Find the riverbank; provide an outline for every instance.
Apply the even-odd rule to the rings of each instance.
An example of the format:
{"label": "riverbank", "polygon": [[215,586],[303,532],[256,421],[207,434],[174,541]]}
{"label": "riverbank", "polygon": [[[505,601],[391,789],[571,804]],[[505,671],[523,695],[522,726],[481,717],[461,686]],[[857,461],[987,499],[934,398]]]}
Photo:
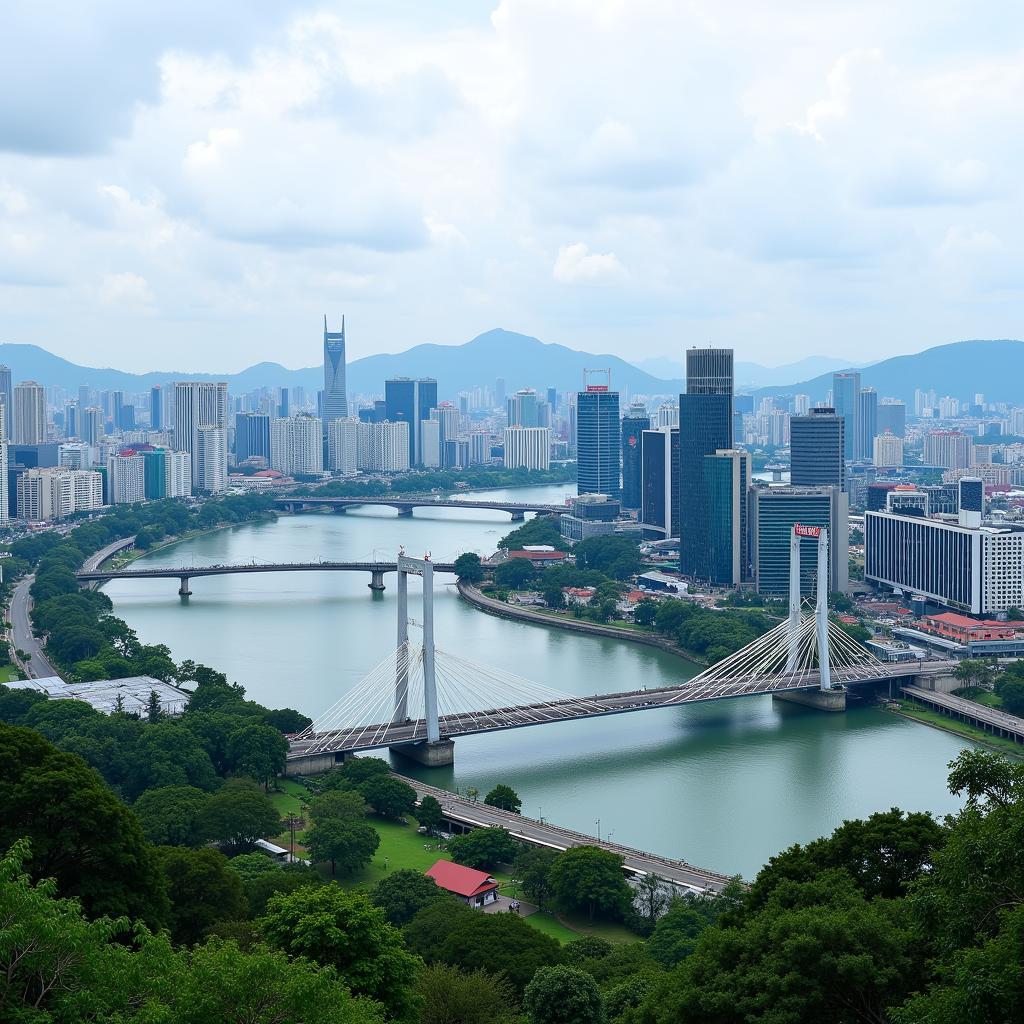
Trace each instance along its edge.
{"label": "riverbank", "polygon": [[1018,759],[1024,759],[1021,746],[1014,742],[996,737],[982,729],[970,724],[922,707],[907,699],[898,699],[898,707],[889,706],[892,713],[904,718],[970,741],[975,744]]}
{"label": "riverbank", "polygon": [[693,654],[685,651],[673,642],[656,634],[643,632],[638,629],[591,622],[519,606],[514,606],[483,594],[479,589],[460,580],[456,583],[460,597],[481,610],[500,617],[563,629],[573,632],[629,641],[657,648],[698,666],[707,667],[707,662]]}

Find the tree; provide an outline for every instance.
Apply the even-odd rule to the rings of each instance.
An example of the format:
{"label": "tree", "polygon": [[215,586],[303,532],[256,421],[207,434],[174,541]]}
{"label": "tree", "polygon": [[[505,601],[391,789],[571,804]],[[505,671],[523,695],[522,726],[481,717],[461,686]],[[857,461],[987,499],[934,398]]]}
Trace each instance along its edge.
{"label": "tree", "polygon": [[167,918],[168,906],[156,857],[134,815],[114,796],[97,773],[76,756],[62,752],[30,729],[0,725],[0,851],[20,839],[29,838],[32,850],[31,871],[35,878],[54,877],[61,895],[78,897],[89,914],[130,915],[158,926]]}
{"label": "tree", "polygon": [[332,877],[339,866],[344,873],[350,873],[363,867],[371,860],[380,843],[380,835],[372,826],[361,820],[327,817],[314,823],[306,834],[305,842],[314,863],[330,862]]}
{"label": "tree", "polygon": [[463,835],[453,836],[448,843],[448,851],[454,861],[479,870],[492,870],[500,863],[512,863],[518,850],[518,844],[503,828],[495,827],[474,829]]}
{"label": "tree", "polygon": [[280,818],[272,802],[256,783],[244,778],[227,780],[220,790],[212,796],[200,815],[198,826],[203,835],[216,841],[229,852],[248,852],[252,850],[256,841],[277,834],[280,828]]}
{"label": "tree", "polygon": [[419,973],[416,990],[422,1002],[419,1018],[420,1024],[514,1024],[519,1019],[514,1010],[515,990],[501,975],[493,975],[481,970],[465,972],[456,967],[441,963],[425,966]]}
{"label": "tree", "polygon": [[197,847],[205,840],[199,826],[199,821],[203,811],[210,799],[210,795],[194,787],[184,786],[172,786],[146,790],[134,804],[132,809],[139,820],[147,838],[153,845]]}
{"label": "tree", "polygon": [[264,723],[287,735],[300,732],[312,723],[312,719],[291,708],[265,710],[262,715]]}
{"label": "tree", "polygon": [[231,870],[239,876],[245,885],[267,875],[277,875],[281,873],[284,867],[263,853],[259,852],[245,854],[240,854],[232,858],[229,862]]}
{"label": "tree", "polygon": [[376,813],[382,817],[400,819],[413,812],[416,802],[416,792],[409,784],[393,776],[375,775],[358,785],[358,791],[373,808]]}
{"label": "tree", "polygon": [[159,696],[155,690],[151,690],[149,696],[147,706],[147,721],[151,724],[155,724],[161,720],[164,716],[159,700]]}
{"label": "tree", "polygon": [[623,860],[620,856],[595,846],[579,846],[570,848],[559,855],[549,871],[553,891],[561,903],[569,908],[586,910],[591,921],[597,913],[611,917],[620,917],[630,905],[632,892],[622,872]]}
{"label": "tree", "polygon": [[349,785],[356,786],[377,775],[389,775],[391,770],[388,762],[380,758],[361,756],[346,760],[340,771],[340,775]]}
{"label": "tree", "polygon": [[525,920],[514,914],[483,914],[453,899],[442,899],[420,910],[404,930],[407,946],[429,963],[441,962],[457,966],[467,971],[482,969],[492,974],[503,973],[519,994],[540,967],[559,962],[562,956],[558,942],[530,925]]}
{"label": "tree", "polygon": [[350,819],[361,820],[367,814],[367,803],[360,793],[347,790],[330,790],[312,799],[309,804],[311,817],[315,820],[322,820],[330,818]]}
{"label": "tree", "polygon": [[638,602],[634,611],[634,622],[639,625],[646,626],[654,625],[657,613],[657,602],[645,598]]}
{"label": "tree", "polygon": [[395,1019],[410,1020],[415,1004],[412,992],[418,961],[405,949],[401,934],[388,923],[383,912],[372,905],[366,895],[330,885],[317,888],[303,888],[289,894],[277,894],[270,899],[266,916],[260,921],[263,933],[270,944],[292,956],[307,957],[317,963],[335,968],[354,993],[365,995],[382,1002]]}
{"label": "tree", "polygon": [[551,867],[559,855],[558,852],[549,848],[523,844],[516,855],[513,867],[514,876],[520,881],[524,894],[544,909],[553,894],[550,877]]}
{"label": "tree", "polygon": [[669,904],[669,894],[667,890],[665,880],[654,873],[640,875],[636,885],[636,894],[633,902],[640,916],[644,921],[648,930],[653,930],[656,923]]}
{"label": "tree", "polygon": [[1024,716],[1024,680],[1011,678],[1001,683],[998,691],[1004,710],[1013,715]]}
{"label": "tree", "polygon": [[455,569],[458,579],[473,586],[484,579],[484,571],[479,554],[468,552],[457,557],[454,564]]}
{"label": "tree", "polygon": [[288,743],[284,736],[272,726],[254,723],[242,727],[231,734],[228,740],[227,757],[229,768],[236,774],[249,776],[266,787],[268,780],[283,770],[288,749]]}
{"label": "tree", "polygon": [[176,943],[192,944],[200,940],[208,928],[218,921],[229,921],[243,918],[248,908],[241,879],[229,866],[227,858],[218,851],[210,848],[195,850],[178,847],[163,847],[160,852],[160,863],[167,881],[168,893],[171,903],[170,925],[172,938]]}
{"label": "tree", "polygon": [[712,922],[708,915],[701,912],[694,902],[686,899],[674,899],[665,914],[658,919],[648,940],[648,947],[651,954],[664,968],[669,969],[684,960],[692,953],[701,934]]}
{"label": "tree", "polygon": [[523,1000],[523,1006],[533,1024],[603,1024],[606,1018],[602,998],[594,979],[584,971],[563,965],[540,968],[525,989]]}
{"label": "tree", "polygon": [[566,963],[572,966],[580,967],[590,962],[604,959],[610,955],[614,948],[610,942],[597,936],[585,936],[567,943],[563,948],[563,952]]}
{"label": "tree", "polygon": [[401,927],[408,923],[421,909],[440,899],[450,898],[431,878],[414,869],[401,869],[390,874],[380,880],[371,892],[371,899],[374,905],[382,909],[392,925]]}
{"label": "tree", "polygon": [[413,813],[421,826],[427,829],[428,833],[432,834],[442,825],[444,814],[440,801],[428,794],[421,799],[417,808]]}
{"label": "tree", "polygon": [[517,793],[510,786],[503,784],[498,784],[486,794],[484,800],[485,804],[518,814],[521,810],[522,802]]}

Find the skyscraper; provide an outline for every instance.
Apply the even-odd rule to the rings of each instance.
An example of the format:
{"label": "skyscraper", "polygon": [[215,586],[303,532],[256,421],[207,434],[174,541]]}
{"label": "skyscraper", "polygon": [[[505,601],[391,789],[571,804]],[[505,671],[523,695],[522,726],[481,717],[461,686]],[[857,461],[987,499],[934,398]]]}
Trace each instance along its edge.
{"label": "skyscraper", "polygon": [[160,385],[156,385],[151,388],[150,395],[150,425],[152,430],[159,431],[166,429],[166,425],[164,421],[163,388]]}
{"label": "skyscraper", "polygon": [[545,427],[532,427],[510,426],[504,431],[504,466],[509,469],[522,468],[547,470],[550,464],[550,429]]}
{"label": "skyscraper", "polygon": [[270,461],[270,428],[271,418],[267,413],[238,413],[235,420],[235,451],[236,463],[240,464],[250,458],[259,457]]}
{"label": "skyscraper", "polygon": [[538,396],[534,389],[526,388],[518,391],[507,399],[506,408],[507,425],[528,427],[547,426],[539,421],[538,410]]}
{"label": "skyscraper", "polygon": [[888,430],[901,439],[905,437],[906,407],[903,402],[893,399],[882,399],[877,408],[877,432],[881,434]]}
{"label": "skyscraper", "polygon": [[855,459],[860,460],[868,460],[872,459],[874,439],[878,432],[877,423],[878,395],[875,388],[862,388],[858,394],[857,417],[857,429],[858,433],[855,448]]}
{"label": "skyscraper", "polygon": [[12,370],[7,365],[0,365],[0,401],[4,406],[4,435],[7,440],[11,440],[13,436],[13,407]]}
{"label": "skyscraper", "polygon": [[340,332],[329,332],[327,328],[327,318],[325,314],[324,321],[324,385],[322,403],[323,431],[326,437],[328,424],[333,420],[348,418],[348,409],[346,386],[346,361],[345,320],[343,315]]}
{"label": "skyscraper", "polygon": [[271,468],[288,475],[317,475],[323,471],[323,442],[321,421],[304,414],[282,419],[274,419],[271,424]]}
{"label": "skyscraper", "polygon": [[810,410],[807,415],[791,417],[790,424],[791,465],[791,483],[796,486],[809,486],[830,485],[845,488],[844,431],[846,422],[830,407],[819,407]]}
{"label": "skyscraper", "polygon": [[577,470],[579,494],[601,493],[617,499],[621,498],[621,443],[618,393],[610,390],[610,371],[599,371],[607,373],[609,383],[602,385],[585,384],[585,390],[577,393]]}
{"label": "skyscraper", "polygon": [[679,537],[679,428],[666,426],[642,431],[641,439],[642,479],[642,501],[639,520],[650,529],[644,531],[645,536],[656,538]]}
{"label": "skyscraper", "polygon": [[423,420],[429,420],[431,412],[437,405],[437,381],[431,378],[415,380],[405,377],[391,378],[385,382],[385,412],[387,421],[394,423],[405,422],[409,424],[409,466],[422,464],[422,439],[420,425]]}
{"label": "skyscraper", "polygon": [[633,404],[621,421],[622,475],[622,507],[629,509],[640,509],[642,504],[642,434],[651,427],[650,419],[643,404]]}
{"label": "skyscraper", "polygon": [[747,493],[750,482],[751,462],[749,451],[741,450],[719,450],[715,454],[704,457],[705,488],[708,495],[711,514],[708,531],[710,572],[709,577],[714,584],[736,587],[749,577],[748,526],[747,520],[748,510]]}
{"label": "skyscraper", "polygon": [[732,450],[733,351],[728,349],[692,348],[687,351],[687,392],[680,395],[679,412],[680,446],[680,569],[685,574],[705,579],[711,577],[710,525],[712,513],[704,473],[704,457],[720,450]]}
{"label": "skyscraper", "polygon": [[28,444],[40,444],[46,441],[46,409],[44,388],[34,381],[25,381],[14,387],[13,439],[15,443]]}
{"label": "skyscraper", "polygon": [[80,416],[79,435],[84,443],[94,446],[98,444],[103,435],[103,411],[98,407],[92,406],[81,409]]}
{"label": "skyscraper", "polygon": [[175,449],[190,453],[193,487],[214,492],[224,490],[227,485],[227,423],[228,395],[226,382],[184,381],[175,383]]}
{"label": "skyscraper", "polygon": [[836,414],[844,419],[844,458],[853,461],[857,447],[858,413],[859,397],[861,389],[861,378],[859,372],[852,371],[833,373],[833,404]]}

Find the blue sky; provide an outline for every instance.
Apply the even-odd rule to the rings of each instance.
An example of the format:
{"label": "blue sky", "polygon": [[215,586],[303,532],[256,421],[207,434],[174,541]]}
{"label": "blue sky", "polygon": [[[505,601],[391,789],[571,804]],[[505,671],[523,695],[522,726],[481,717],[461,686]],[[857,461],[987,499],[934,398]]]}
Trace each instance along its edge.
{"label": "blue sky", "polygon": [[321,314],[348,315],[350,358],[425,342],[458,343],[494,326],[628,358],[679,357],[687,345],[710,342],[735,347],[740,358],[775,365],[815,353],[862,362],[967,337],[1022,337],[1024,7],[1009,3],[757,3],[752,0],[504,0],[500,3],[329,2],[313,4],[252,0],[139,4],[128,0],[14,0],[0,36],[0,341],[35,342],[76,361],[125,367],[233,370],[266,358],[297,367],[318,361]]}

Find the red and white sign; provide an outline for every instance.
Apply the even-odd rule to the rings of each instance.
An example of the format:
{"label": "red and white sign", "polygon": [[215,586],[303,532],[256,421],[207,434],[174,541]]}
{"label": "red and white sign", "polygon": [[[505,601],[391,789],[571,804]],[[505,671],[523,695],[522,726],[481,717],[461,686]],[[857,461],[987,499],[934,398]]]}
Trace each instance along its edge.
{"label": "red and white sign", "polygon": [[799,524],[795,524],[793,528],[794,534],[799,537],[816,538],[820,538],[822,530],[822,528],[817,526],[810,526]]}

